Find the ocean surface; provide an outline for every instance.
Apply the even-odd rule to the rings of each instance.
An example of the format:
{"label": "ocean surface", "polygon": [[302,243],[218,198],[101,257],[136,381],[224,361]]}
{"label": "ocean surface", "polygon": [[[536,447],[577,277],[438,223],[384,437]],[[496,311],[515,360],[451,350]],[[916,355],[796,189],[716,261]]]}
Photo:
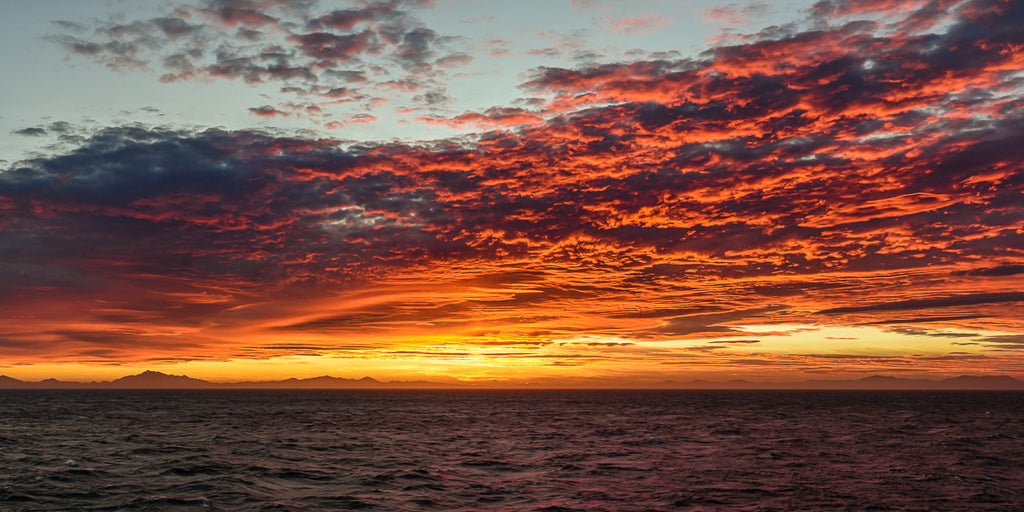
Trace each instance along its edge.
{"label": "ocean surface", "polygon": [[1024,511],[1024,392],[686,391],[80,391],[0,391],[0,511],[300,511],[341,510],[420,511],[479,510],[526,511]]}

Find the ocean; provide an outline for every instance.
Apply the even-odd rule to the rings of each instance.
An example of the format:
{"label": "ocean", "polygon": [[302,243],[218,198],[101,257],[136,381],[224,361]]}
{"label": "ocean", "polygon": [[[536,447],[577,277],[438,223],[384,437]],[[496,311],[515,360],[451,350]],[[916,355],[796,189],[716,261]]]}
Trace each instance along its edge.
{"label": "ocean", "polygon": [[0,511],[315,511],[354,510],[405,511],[1024,511],[1024,392],[799,391],[334,391],[20,391],[0,391]]}

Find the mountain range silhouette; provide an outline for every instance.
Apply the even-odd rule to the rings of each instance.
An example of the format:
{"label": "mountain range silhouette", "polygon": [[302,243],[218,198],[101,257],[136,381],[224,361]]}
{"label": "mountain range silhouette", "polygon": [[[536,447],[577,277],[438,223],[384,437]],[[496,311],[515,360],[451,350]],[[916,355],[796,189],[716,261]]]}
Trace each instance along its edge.
{"label": "mountain range silhouette", "polygon": [[[279,380],[216,383],[181,375],[174,375],[148,370],[138,374],[126,376],[110,381],[77,382],[48,379],[32,382],[0,375],[0,389],[414,389],[504,387],[508,386],[480,386],[469,383],[443,383],[420,380],[408,381],[380,381],[369,377],[350,379],[324,375],[310,378],[291,378]],[[586,387],[609,388],[618,387],[672,389],[793,389],[934,390],[1024,390],[1024,381],[1006,375],[980,376],[963,375],[942,380],[913,379],[875,375],[855,380],[812,380],[796,382],[762,383],[739,379],[722,382],[699,380],[678,382],[665,381],[649,386],[600,385],[600,381],[590,381],[589,386],[553,385],[528,387]]]}

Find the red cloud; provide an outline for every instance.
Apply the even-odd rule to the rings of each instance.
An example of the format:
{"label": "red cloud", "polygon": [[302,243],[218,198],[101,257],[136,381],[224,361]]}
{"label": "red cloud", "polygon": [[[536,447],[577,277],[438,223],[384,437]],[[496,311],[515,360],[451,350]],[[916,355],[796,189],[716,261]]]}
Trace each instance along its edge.
{"label": "red cloud", "polygon": [[326,124],[325,127],[329,129],[339,129],[352,124],[368,124],[376,122],[378,118],[372,115],[366,114],[360,114],[343,121],[333,121]]}

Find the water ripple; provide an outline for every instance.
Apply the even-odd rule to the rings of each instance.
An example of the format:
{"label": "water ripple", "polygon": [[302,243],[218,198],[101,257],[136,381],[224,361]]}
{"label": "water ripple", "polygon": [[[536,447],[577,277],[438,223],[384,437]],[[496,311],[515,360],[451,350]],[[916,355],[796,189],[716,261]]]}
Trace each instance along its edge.
{"label": "water ripple", "polygon": [[365,391],[7,391],[0,393],[0,510],[15,512],[54,511],[268,511],[371,510],[394,511],[488,510],[515,511],[792,511],[851,510],[1016,511],[1024,508],[1024,394],[1008,392],[673,392]]}

